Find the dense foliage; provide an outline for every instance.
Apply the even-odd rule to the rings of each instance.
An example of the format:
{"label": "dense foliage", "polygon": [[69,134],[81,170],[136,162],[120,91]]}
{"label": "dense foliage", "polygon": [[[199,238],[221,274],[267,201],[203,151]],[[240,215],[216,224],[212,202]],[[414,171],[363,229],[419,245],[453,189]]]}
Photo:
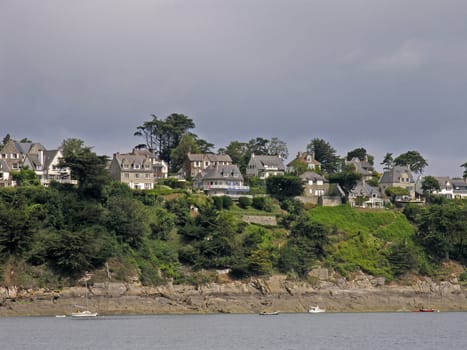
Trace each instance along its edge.
{"label": "dense foliage", "polygon": [[[156,190],[144,192],[134,191],[119,183],[110,182],[102,185],[98,196],[84,194],[82,189],[54,183],[48,188],[31,185],[0,189],[0,269],[3,283],[16,283],[27,287],[71,283],[88,271],[101,271],[107,263],[107,269],[114,280],[130,281],[136,276],[145,284],[159,284],[170,278],[176,283],[203,283],[215,279],[216,275],[205,272],[214,269],[229,269],[232,279],[281,272],[304,279],[314,266],[326,266],[334,269],[344,276],[359,270],[390,279],[398,278],[408,272],[432,274],[438,265],[450,258],[466,264],[467,221],[467,208],[464,202],[441,200],[427,207],[411,206],[405,208],[404,213],[388,210],[369,211],[352,209],[348,206],[306,208],[303,204],[291,198],[281,197],[280,202],[267,196],[244,197],[235,203],[228,197],[213,198],[181,192],[165,194]],[[253,214],[278,216],[278,225],[272,227],[244,223],[242,216]]]}

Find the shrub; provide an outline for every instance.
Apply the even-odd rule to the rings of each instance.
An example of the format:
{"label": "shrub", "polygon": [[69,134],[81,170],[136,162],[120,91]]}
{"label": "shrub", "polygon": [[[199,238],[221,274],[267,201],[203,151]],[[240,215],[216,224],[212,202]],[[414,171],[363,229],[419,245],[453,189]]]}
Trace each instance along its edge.
{"label": "shrub", "polygon": [[270,212],[273,210],[273,205],[272,200],[268,197],[260,196],[262,197],[254,197],[252,201],[252,206],[256,209],[265,211]]}
{"label": "shrub", "polygon": [[231,208],[233,204],[233,201],[231,197],[227,196],[223,196],[222,199],[222,207],[227,210]]}
{"label": "shrub", "polygon": [[238,203],[240,208],[245,209],[252,205],[252,200],[248,197],[242,196],[241,198],[240,196]]}

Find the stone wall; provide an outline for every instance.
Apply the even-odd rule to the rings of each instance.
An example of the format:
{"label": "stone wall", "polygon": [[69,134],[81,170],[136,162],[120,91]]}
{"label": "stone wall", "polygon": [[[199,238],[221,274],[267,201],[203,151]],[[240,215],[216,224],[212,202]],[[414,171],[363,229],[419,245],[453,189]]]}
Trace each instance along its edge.
{"label": "stone wall", "polygon": [[244,222],[257,224],[267,226],[275,226],[277,225],[277,221],[275,216],[249,216],[245,215],[242,219]]}

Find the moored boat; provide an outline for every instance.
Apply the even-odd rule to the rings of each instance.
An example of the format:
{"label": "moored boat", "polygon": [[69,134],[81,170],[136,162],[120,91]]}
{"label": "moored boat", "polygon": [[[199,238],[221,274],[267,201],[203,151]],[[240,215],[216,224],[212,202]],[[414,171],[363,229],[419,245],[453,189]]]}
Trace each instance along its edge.
{"label": "moored boat", "polygon": [[72,312],[71,315],[71,317],[78,318],[90,318],[95,317],[98,315],[97,312],[92,312],[88,310],[82,310],[78,309],[76,312]]}
{"label": "moored boat", "polygon": [[421,308],[418,310],[415,311],[417,312],[439,312],[439,310],[431,308]]}
{"label": "moored boat", "polygon": [[322,309],[318,306],[320,305],[318,305],[310,307],[309,312],[310,313],[321,313],[325,312],[325,309]]}
{"label": "moored boat", "polygon": [[279,315],[279,311],[268,312],[262,311],[264,312],[260,312],[259,315],[264,315],[262,316],[269,315]]}

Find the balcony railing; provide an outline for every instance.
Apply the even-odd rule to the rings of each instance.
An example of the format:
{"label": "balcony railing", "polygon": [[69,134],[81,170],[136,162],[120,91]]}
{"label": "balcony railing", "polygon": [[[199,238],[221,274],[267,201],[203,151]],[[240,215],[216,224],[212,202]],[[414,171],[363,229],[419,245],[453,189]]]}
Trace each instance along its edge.
{"label": "balcony railing", "polygon": [[251,189],[250,188],[249,186],[237,185],[203,185],[203,190],[210,190],[217,189],[229,191],[238,191],[247,192]]}

